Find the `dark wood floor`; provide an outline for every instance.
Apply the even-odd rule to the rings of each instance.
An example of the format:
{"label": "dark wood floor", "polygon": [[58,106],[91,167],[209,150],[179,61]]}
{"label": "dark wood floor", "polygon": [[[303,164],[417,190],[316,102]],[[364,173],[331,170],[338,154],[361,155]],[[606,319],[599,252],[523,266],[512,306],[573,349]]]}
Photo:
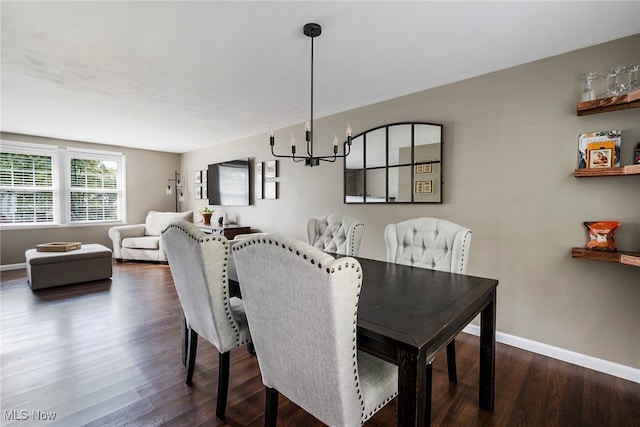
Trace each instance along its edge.
{"label": "dark wood floor", "polygon": [[[121,426],[151,426],[156,425],[189,426],[205,425],[260,426],[263,421],[264,392],[256,360],[243,348],[233,350],[231,358],[231,377],[226,423],[215,417],[217,353],[211,345],[200,339],[192,388],[185,385],[180,346],[180,310],[168,266],[142,263],[114,264],[113,279],[31,292],[24,270],[2,272],[0,288],[1,395],[2,425]],[[640,385],[497,343],[495,413],[489,414],[477,408],[478,360],[478,337],[463,334],[457,339],[459,385],[448,385],[445,360],[439,356],[434,365],[433,426],[617,426],[640,426]],[[295,405],[281,397],[279,411],[279,426],[312,426],[321,424]],[[368,422],[367,426],[395,426],[397,405],[394,401]],[[34,418],[55,413],[55,421],[39,421]]]}

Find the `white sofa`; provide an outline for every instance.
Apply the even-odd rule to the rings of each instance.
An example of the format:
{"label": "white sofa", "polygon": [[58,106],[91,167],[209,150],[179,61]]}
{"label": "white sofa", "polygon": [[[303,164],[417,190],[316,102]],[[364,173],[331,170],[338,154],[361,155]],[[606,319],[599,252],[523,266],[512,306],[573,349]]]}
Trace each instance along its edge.
{"label": "white sofa", "polygon": [[126,260],[152,261],[161,262],[167,262],[167,258],[161,236],[161,232],[172,222],[181,220],[193,222],[193,212],[166,212],[150,211],[147,216],[144,224],[126,225],[113,227],[109,230],[108,234],[113,243],[113,257],[119,262]]}

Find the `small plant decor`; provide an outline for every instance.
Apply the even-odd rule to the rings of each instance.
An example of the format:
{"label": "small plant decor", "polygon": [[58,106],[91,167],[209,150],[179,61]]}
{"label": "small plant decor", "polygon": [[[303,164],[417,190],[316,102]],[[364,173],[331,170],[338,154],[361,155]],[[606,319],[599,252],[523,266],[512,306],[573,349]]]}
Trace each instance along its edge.
{"label": "small plant decor", "polygon": [[214,211],[210,207],[206,206],[202,208],[197,211],[202,215],[204,224],[210,224],[211,222],[211,218]]}

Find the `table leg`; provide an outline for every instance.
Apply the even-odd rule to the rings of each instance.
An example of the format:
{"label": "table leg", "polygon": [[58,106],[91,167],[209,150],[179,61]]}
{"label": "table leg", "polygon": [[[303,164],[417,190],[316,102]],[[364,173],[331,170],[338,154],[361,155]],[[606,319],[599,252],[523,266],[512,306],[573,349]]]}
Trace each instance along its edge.
{"label": "table leg", "polygon": [[495,342],[496,320],[496,291],[492,291],[492,301],[481,311],[480,350],[479,396],[479,404],[480,408],[490,412],[494,411],[495,368]]}
{"label": "table leg", "polygon": [[398,366],[399,370],[398,385],[398,426],[429,426],[431,419],[431,383],[428,379],[430,370],[427,366],[425,356],[401,350],[398,350]]}

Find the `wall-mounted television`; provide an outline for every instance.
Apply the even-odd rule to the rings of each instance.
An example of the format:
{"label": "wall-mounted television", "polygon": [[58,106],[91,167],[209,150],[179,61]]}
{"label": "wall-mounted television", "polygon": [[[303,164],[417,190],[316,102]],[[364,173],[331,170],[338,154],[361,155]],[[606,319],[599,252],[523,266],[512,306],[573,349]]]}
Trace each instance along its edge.
{"label": "wall-mounted television", "polygon": [[208,165],[207,186],[209,205],[234,206],[248,206],[250,203],[250,163],[248,158],[242,158]]}

